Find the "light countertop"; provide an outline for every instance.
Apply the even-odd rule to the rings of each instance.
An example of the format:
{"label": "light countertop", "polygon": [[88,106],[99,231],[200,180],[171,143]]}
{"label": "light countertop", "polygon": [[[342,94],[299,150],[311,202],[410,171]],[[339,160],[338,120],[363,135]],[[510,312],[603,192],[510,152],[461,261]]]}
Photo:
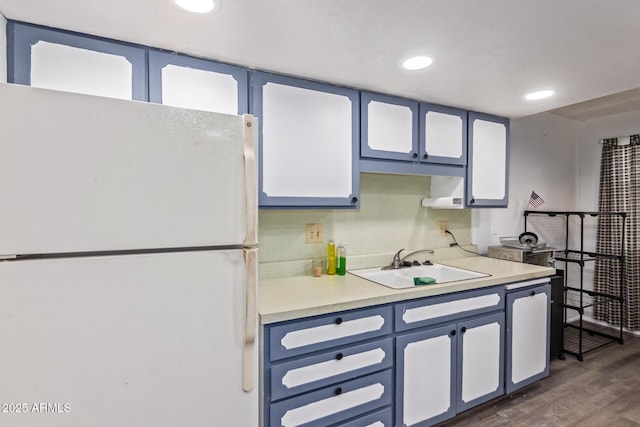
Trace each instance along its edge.
{"label": "light countertop", "polygon": [[501,260],[479,256],[470,256],[436,261],[439,263],[469,270],[490,274],[486,277],[405,289],[392,289],[358,277],[348,273],[344,276],[332,275],[324,275],[318,278],[310,276],[300,276],[261,280],[259,288],[259,311],[261,324],[265,324],[381,304],[504,284],[549,276],[555,274],[555,269],[546,267]]}

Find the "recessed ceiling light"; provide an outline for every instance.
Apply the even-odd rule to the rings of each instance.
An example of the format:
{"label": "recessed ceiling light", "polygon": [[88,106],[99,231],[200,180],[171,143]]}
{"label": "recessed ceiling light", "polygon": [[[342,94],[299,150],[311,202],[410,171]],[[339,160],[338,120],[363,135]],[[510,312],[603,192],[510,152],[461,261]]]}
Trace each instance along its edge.
{"label": "recessed ceiling light", "polygon": [[538,91],[527,94],[525,97],[526,100],[538,100],[550,97],[556,94],[556,90],[540,90],[542,91]]}
{"label": "recessed ceiling light", "polygon": [[419,70],[424,69],[430,66],[433,62],[433,58],[428,56],[422,55],[420,56],[414,56],[407,59],[402,62],[402,67],[408,70]]}
{"label": "recessed ceiling light", "polygon": [[199,14],[203,14],[211,12],[220,7],[221,0],[173,0],[178,6],[190,12]]}

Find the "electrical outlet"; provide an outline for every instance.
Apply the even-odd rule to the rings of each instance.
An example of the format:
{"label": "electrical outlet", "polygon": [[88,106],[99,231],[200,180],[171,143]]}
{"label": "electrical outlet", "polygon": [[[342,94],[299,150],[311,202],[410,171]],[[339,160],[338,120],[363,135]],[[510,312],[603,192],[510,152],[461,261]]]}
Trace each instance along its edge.
{"label": "electrical outlet", "polygon": [[439,236],[443,237],[446,236],[446,230],[448,230],[448,227],[449,225],[447,221],[438,221],[437,226],[438,224]]}
{"label": "electrical outlet", "polygon": [[323,232],[323,224],[305,224],[305,243],[321,243],[324,241]]}

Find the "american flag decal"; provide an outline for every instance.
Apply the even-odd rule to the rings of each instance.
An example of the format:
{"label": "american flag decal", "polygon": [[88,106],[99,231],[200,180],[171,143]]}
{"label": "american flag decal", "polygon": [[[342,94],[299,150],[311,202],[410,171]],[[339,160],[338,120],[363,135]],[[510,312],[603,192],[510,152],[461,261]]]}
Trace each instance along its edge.
{"label": "american flag decal", "polygon": [[541,206],[544,202],[544,200],[534,191],[532,191],[529,201],[529,205],[535,207],[533,208],[537,208]]}

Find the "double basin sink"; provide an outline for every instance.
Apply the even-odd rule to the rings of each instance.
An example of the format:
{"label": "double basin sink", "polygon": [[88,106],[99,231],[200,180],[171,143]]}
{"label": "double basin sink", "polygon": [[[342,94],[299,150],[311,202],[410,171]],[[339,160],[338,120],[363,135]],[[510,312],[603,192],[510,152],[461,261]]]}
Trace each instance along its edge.
{"label": "double basin sink", "polygon": [[435,263],[428,265],[423,265],[393,269],[372,268],[355,270],[350,270],[349,273],[367,280],[395,289],[399,289],[412,288],[416,286],[427,286],[431,284],[439,284],[472,279],[490,276],[489,274],[477,272]]}

